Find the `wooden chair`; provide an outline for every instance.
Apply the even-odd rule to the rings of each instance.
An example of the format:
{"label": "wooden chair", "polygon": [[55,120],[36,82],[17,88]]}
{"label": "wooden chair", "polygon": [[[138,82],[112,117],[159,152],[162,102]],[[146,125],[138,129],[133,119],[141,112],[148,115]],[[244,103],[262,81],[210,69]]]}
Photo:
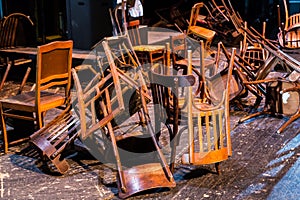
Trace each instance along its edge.
{"label": "wooden chair", "polygon": [[[2,127],[2,132],[4,139],[4,148],[5,154],[8,150],[8,139],[5,118],[13,118],[22,120],[33,121],[35,130],[42,128],[44,124],[43,120],[44,118],[45,112],[51,109],[61,107],[69,104],[70,102],[71,69],[72,61],[72,53],[73,41],[58,41],[40,46],[38,46],[37,53],[36,76],[36,84],[35,91],[31,91],[3,99],[0,100],[0,111]],[[64,91],[63,93],[55,93],[50,90],[54,87],[63,87]],[[21,135],[26,133],[17,133]],[[18,125],[14,126],[15,130]]]}
{"label": "wooden chair", "polygon": [[287,5],[286,0],[284,0],[285,14],[285,22],[282,27],[281,24],[279,27],[280,31],[277,36],[278,38],[279,43],[281,47],[289,49],[299,49],[300,47],[300,13],[296,13],[290,16],[289,15],[288,9]]}
{"label": "wooden chair", "polygon": [[72,145],[75,139],[79,138],[80,132],[80,122],[78,118],[74,115],[69,105],[69,107],[48,123],[43,127],[35,132],[30,136],[30,142],[33,147],[38,151],[39,155],[39,161],[42,161],[43,166],[47,167],[49,171],[54,172],[58,171],[61,174],[65,174],[70,167],[68,163],[62,155],[62,153],[66,153],[66,149]]}
{"label": "wooden chair", "polygon": [[148,44],[144,42],[148,39],[144,37],[141,37],[140,31],[141,31],[139,27],[140,25],[139,19],[128,23],[128,33],[129,37],[131,40],[134,50],[142,64],[146,64],[148,63],[151,65],[158,61],[163,62],[164,62],[164,55],[165,47],[164,45],[160,45]]}
{"label": "wooden chair", "polygon": [[[78,103],[78,111],[81,124],[81,136],[82,140],[89,139],[96,142],[96,138],[101,138],[102,143],[106,144],[104,154],[109,152],[109,146],[112,150],[113,154],[111,160],[115,161],[117,173],[117,181],[120,198],[125,198],[142,191],[155,188],[168,187],[175,187],[175,182],[157,142],[156,136],[154,135],[146,104],[150,98],[141,72],[140,64],[131,46],[127,36],[118,36],[120,37],[105,38],[101,45],[97,51],[105,50],[105,59],[101,58],[101,79],[93,84],[89,87],[82,87],[80,77],[74,68],[72,72],[77,93]],[[147,153],[154,151],[154,156],[145,160],[138,153],[142,152]],[[133,159],[124,152],[136,152]],[[122,62],[127,61],[130,59],[130,64]]]}
{"label": "wooden chair", "polygon": [[[205,57],[201,58],[200,55],[200,50],[202,43],[196,42],[191,38],[190,38],[184,33],[176,35],[170,37],[170,42],[171,60],[174,68],[175,67],[183,67],[187,68],[188,64],[187,52],[188,46],[193,47],[188,49],[191,49],[194,53],[192,54],[196,54],[198,55],[192,57],[192,64],[194,68],[196,68],[201,71],[201,59],[205,59],[204,60],[204,67],[205,71],[208,71],[209,76],[213,76],[216,72],[218,70],[216,64],[215,66],[216,61],[219,57],[219,48],[217,53],[216,54],[216,58],[209,57]],[[204,55],[206,54],[204,51]]]}
{"label": "wooden chair", "polygon": [[187,35],[192,37],[198,40],[204,40],[205,42],[205,49],[208,50],[210,49],[210,46],[214,37],[216,33],[215,31],[209,29],[204,27],[199,24],[199,16],[201,16],[201,9],[205,8],[203,2],[199,2],[201,3],[196,3],[192,8],[190,17],[189,24],[187,31]]}
{"label": "wooden chair", "polygon": [[[25,40],[25,25],[28,24],[32,27],[34,25],[32,21],[29,16],[27,16],[21,13],[13,13],[1,19],[0,32],[0,49],[14,48],[18,46],[22,45],[20,41],[18,41],[22,39]],[[0,67],[2,67],[6,68],[4,74],[0,83],[0,90],[2,89],[6,80],[11,67],[24,65],[32,62],[32,59],[31,59],[27,57],[21,58],[23,57],[13,57],[4,56],[2,59]],[[19,89],[19,93],[21,92],[26,82],[28,77],[31,70],[31,67],[29,66],[24,76]]]}
{"label": "wooden chair", "polygon": [[[283,131],[286,126],[295,120],[299,117],[299,79],[298,67],[300,64],[298,61],[288,55],[284,52],[278,49],[279,48],[267,40],[263,39],[265,38],[253,28],[251,28],[253,32],[248,29],[244,29],[249,37],[257,42],[261,45],[263,45],[265,49],[269,51],[269,55],[265,63],[258,71],[255,75],[248,73],[251,80],[242,82],[251,89],[256,86],[263,89],[260,89],[262,95],[261,98],[265,97],[265,103],[263,111],[259,111],[241,118],[238,122],[243,122],[247,120],[257,116],[262,115],[285,116],[290,118],[287,122],[280,127],[277,132],[280,133]],[[275,66],[281,63],[286,63],[286,71],[279,73],[275,73],[276,76],[268,76]]]}
{"label": "wooden chair", "polygon": [[[188,107],[187,105],[188,124],[189,150],[190,151],[182,156],[182,163],[184,164],[199,165],[215,163],[217,172],[219,175],[220,173],[219,163],[227,159],[232,155],[230,133],[229,103],[229,99],[230,83],[233,67],[233,63],[235,54],[235,48],[233,50],[231,58],[229,62],[227,82],[226,83],[224,92],[219,97],[219,101],[217,104],[216,102],[208,104],[206,103],[198,103],[193,100],[193,96],[191,88],[188,91]],[[198,126],[198,132],[194,131]],[[222,80],[219,81],[223,82]]]}
{"label": "wooden chair", "polygon": [[254,81],[249,83],[254,84],[262,83],[266,84],[265,104],[263,110],[248,115],[241,118],[239,121],[241,123],[258,116],[264,115],[268,115],[289,118],[278,128],[277,133],[282,133],[287,126],[300,117],[300,82],[292,82],[286,79],[278,78],[272,79],[266,79],[259,81]]}
{"label": "wooden chair", "polygon": [[[74,144],[75,139],[79,138],[82,132],[80,125],[80,120],[75,113],[76,109],[72,109],[78,107],[79,102],[77,98],[72,98],[72,104],[69,104],[67,108],[56,117],[48,123],[43,127],[35,132],[30,136],[30,142],[33,147],[38,151],[39,155],[39,159],[43,165],[51,172],[59,172],[60,174],[64,174],[68,171],[70,167],[64,156],[68,155],[66,151],[70,147]],[[85,65],[83,64],[78,66],[74,67],[74,73],[82,72],[86,74],[92,74],[91,79],[87,84],[86,90],[90,89],[94,82],[98,82],[101,78],[100,74],[95,71],[91,65]]]}
{"label": "wooden chair", "polygon": [[[133,46],[135,52],[139,59],[142,64],[146,64],[150,63],[150,65],[158,61],[164,62],[164,45],[156,45],[148,44],[147,42],[147,38],[141,36],[140,29],[140,21],[138,20],[134,20],[127,22],[126,12],[122,11],[121,17],[119,13],[122,8],[122,4],[121,4],[114,9],[113,14],[111,10],[111,18],[112,24],[114,28],[114,35],[128,35]],[[121,18],[122,22],[120,24],[120,20]]]}
{"label": "wooden chair", "polygon": [[[256,42],[251,40],[248,36],[247,38],[247,33],[248,32],[244,31],[243,36],[244,34],[244,37],[240,45],[240,55],[246,62],[250,64],[248,67],[248,69],[254,73],[257,73],[258,69],[262,67],[265,63],[268,57],[268,54],[269,52],[263,48],[263,46]],[[263,26],[262,36],[265,37],[265,34],[266,24],[264,21]],[[247,22],[245,22],[244,25],[245,30],[248,30],[247,29]]]}
{"label": "wooden chair", "polygon": [[[229,119],[229,96],[231,75],[234,56],[229,60],[230,64],[228,70],[228,75],[224,82],[223,76],[219,76],[219,80],[214,88],[220,90],[215,94],[219,93],[216,97],[209,100],[199,98],[193,94],[194,90],[193,87],[197,78],[191,74],[191,51],[189,51],[189,64],[188,75],[177,74],[179,71],[169,69],[169,66],[162,66],[157,64],[152,67],[150,72],[151,88],[153,100],[156,115],[155,116],[156,131],[161,130],[162,123],[168,128],[170,136],[170,144],[172,148],[171,155],[170,167],[173,172],[176,152],[176,147],[179,143],[180,137],[184,131],[188,130],[189,144],[189,153],[182,155],[182,163],[190,165],[199,165],[216,163],[217,172],[220,173],[219,162],[227,159],[231,154],[230,128]],[[234,50],[233,55],[236,54]]]}

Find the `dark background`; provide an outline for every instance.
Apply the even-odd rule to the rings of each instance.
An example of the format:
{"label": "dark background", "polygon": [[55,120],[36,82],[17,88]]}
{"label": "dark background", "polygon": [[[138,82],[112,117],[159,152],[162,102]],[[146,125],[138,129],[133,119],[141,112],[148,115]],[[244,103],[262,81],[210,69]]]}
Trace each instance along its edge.
{"label": "dark background", "polygon": [[[32,38],[28,41],[34,41],[38,44],[42,44],[52,40],[61,39],[74,39],[74,48],[84,49],[88,49],[104,37],[112,35],[112,29],[108,9],[114,6],[115,2],[111,0],[2,0],[2,10],[4,16],[14,12],[21,12],[30,16],[35,23],[34,30],[30,34]],[[235,9],[248,24],[260,30],[263,21],[267,21],[267,27],[266,36],[270,38],[274,38],[278,32],[278,23],[277,6],[279,3],[281,10],[281,21],[284,21],[284,9],[282,0],[230,0]],[[193,4],[200,1],[186,0],[143,0],[144,10],[143,22],[149,26],[160,24],[161,19],[155,11],[161,10],[161,15],[168,16],[170,7],[175,6],[187,19]],[[300,2],[299,3],[289,4],[289,14],[298,13]],[[216,0],[217,5],[221,5],[220,0]],[[202,1],[208,5],[208,0]]]}

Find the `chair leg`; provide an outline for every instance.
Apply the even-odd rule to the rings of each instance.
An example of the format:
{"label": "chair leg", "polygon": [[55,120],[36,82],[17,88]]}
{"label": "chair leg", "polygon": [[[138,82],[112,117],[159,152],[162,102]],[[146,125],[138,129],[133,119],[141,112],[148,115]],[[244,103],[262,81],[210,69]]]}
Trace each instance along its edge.
{"label": "chair leg", "polygon": [[216,162],[218,163],[215,163],[215,168],[218,175],[222,174],[221,173],[220,164],[220,162]]}
{"label": "chair leg", "polygon": [[[176,143],[178,142],[174,141],[171,141],[170,147],[171,147],[170,163],[169,167],[171,172],[174,173],[175,167],[176,150],[176,145],[177,147]],[[175,138],[172,140],[176,140],[176,136]]]}
{"label": "chair leg", "polygon": [[0,103],[0,112],[1,120],[2,134],[3,136],[4,150],[5,155],[8,151],[8,140],[6,126],[5,120],[4,118],[2,105]]}
{"label": "chair leg", "polygon": [[270,113],[272,112],[264,111],[259,111],[261,112],[257,112],[241,118],[239,121],[239,123],[243,123],[243,122],[255,117],[262,115],[272,114]]}
{"label": "chair leg", "polygon": [[46,114],[46,112],[41,112],[43,113],[38,112],[37,114],[36,112],[36,118],[37,128],[36,126],[37,130],[43,127],[44,125],[44,117]]}
{"label": "chair leg", "polygon": [[282,133],[285,128],[294,121],[300,117],[300,111],[297,112],[297,113],[290,117],[288,121],[287,121],[282,125],[281,126],[277,131],[277,133],[280,133],[278,134]]}
{"label": "chair leg", "polygon": [[8,63],[8,64],[5,72],[2,80],[0,84],[0,91],[3,87],[5,82],[8,75],[8,73],[10,70],[11,66],[11,62]]}
{"label": "chair leg", "polygon": [[21,93],[26,83],[30,73],[31,69],[31,67],[28,67],[26,72],[24,76],[21,84],[19,89],[18,94],[22,94]]}

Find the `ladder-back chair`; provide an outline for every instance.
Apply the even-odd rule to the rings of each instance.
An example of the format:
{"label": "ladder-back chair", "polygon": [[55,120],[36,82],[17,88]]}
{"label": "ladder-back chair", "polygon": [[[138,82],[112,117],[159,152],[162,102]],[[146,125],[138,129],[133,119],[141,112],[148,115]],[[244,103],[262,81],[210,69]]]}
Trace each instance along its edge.
{"label": "ladder-back chair", "polygon": [[[139,63],[127,36],[118,36],[120,37],[105,38],[100,45],[95,51],[104,51],[106,57],[99,56],[100,62],[101,80],[88,87],[82,87],[80,77],[74,68],[72,72],[76,89],[78,102],[78,111],[81,124],[81,137],[83,140],[87,139],[96,142],[97,138],[101,140],[105,145],[104,154],[107,154],[110,146],[113,160],[116,164],[118,189],[120,198],[125,198],[142,191],[155,188],[168,187],[175,187],[175,182],[160,148],[159,148],[157,139],[153,131],[146,104],[150,98],[147,91]],[[154,153],[153,157],[142,158],[138,153],[145,153],[149,150]],[[134,153],[134,159],[130,158],[130,153]],[[123,63],[129,59],[130,63]]]}
{"label": "ladder-back chair", "polygon": [[[38,46],[37,51],[36,76],[36,82],[35,91],[31,91],[3,99],[0,100],[0,112],[2,127],[2,132],[4,139],[4,146],[5,154],[8,150],[8,137],[6,127],[6,118],[11,118],[30,121],[34,122],[33,125],[35,130],[42,128],[44,124],[44,118],[45,112],[51,109],[63,107],[67,106],[70,102],[71,71],[73,41],[57,41],[40,46]],[[62,87],[64,91],[55,93],[55,90],[50,90],[53,88],[57,89],[57,87]],[[14,134],[26,135],[23,132]],[[20,125],[15,124],[14,128],[16,128]]]}
{"label": "ladder-back chair", "polygon": [[[1,19],[0,30],[0,49],[11,49],[20,46],[24,45],[24,42],[18,40],[26,40],[26,36],[25,32],[27,23],[31,26],[35,25],[30,18],[30,17],[25,15],[21,13],[13,13]],[[10,70],[12,66],[18,66],[31,63],[32,59],[25,57],[12,57],[5,55],[1,58],[1,63],[0,67],[6,68],[4,74],[0,83],[0,90],[2,89],[7,78]],[[19,89],[19,93],[21,92],[28,78],[29,74],[31,70],[30,66],[29,66],[24,76]]]}
{"label": "ladder-back chair", "polygon": [[171,170],[174,171],[174,166],[176,151],[176,147],[179,143],[181,134],[187,129],[189,141],[189,153],[182,155],[182,163],[190,165],[199,165],[216,163],[217,172],[220,173],[219,162],[227,159],[231,154],[230,126],[229,117],[229,96],[231,75],[234,55],[230,60],[227,78],[223,80],[223,78],[220,74],[219,81],[215,81],[216,85],[215,89],[219,90],[214,97],[209,100],[199,98],[193,94],[195,88],[193,88],[198,77],[192,76],[191,55],[191,51],[189,51],[189,67],[187,75],[179,74],[177,70],[172,70],[167,66],[162,66],[157,64],[152,67],[150,72],[151,88],[153,99],[154,106],[156,115],[155,116],[156,131],[160,130],[163,123],[168,129],[170,135],[171,153]]}

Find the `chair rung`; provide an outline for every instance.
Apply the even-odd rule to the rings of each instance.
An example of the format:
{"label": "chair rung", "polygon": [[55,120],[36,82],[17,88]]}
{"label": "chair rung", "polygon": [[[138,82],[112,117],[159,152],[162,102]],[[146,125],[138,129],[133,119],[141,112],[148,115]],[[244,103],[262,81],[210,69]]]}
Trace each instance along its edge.
{"label": "chair rung", "polygon": [[13,64],[16,66],[25,64],[33,62],[32,61],[32,59],[27,59],[24,58],[20,59],[14,60]]}

